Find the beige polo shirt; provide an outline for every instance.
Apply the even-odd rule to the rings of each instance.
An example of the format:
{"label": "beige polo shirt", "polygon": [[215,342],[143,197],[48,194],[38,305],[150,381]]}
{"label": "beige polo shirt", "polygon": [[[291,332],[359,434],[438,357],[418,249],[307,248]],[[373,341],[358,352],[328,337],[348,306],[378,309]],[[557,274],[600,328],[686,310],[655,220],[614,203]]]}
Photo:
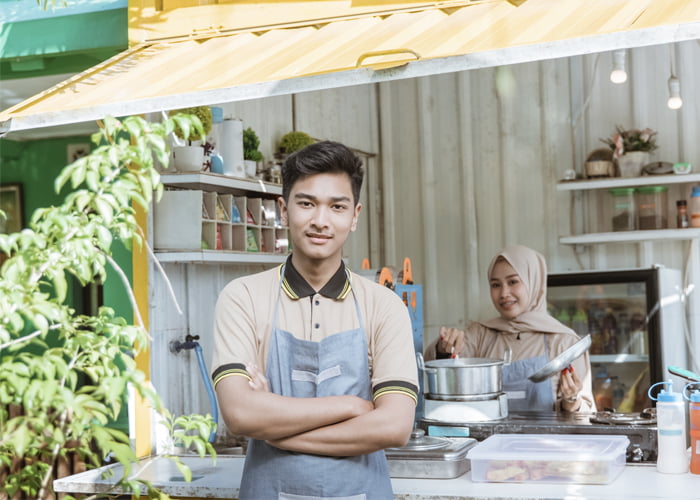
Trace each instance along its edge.
{"label": "beige polo shirt", "polygon": [[215,344],[212,366],[214,385],[227,376],[248,376],[244,364],[253,361],[265,371],[275,306],[279,300],[277,327],[292,333],[297,339],[317,341],[338,332],[354,329],[360,326],[353,294],[357,299],[366,334],[373,399],[388,392],[405,394],[416,400],[418,381],[410,318],[406,307],[397,295],[387,288],[351,272],[341,263],[337,272],[321,290],[315,291],[294,268],[289,257],[282,277],[282,266],[256,274],[235,279],[222,290],[216,303],[214,328]]}

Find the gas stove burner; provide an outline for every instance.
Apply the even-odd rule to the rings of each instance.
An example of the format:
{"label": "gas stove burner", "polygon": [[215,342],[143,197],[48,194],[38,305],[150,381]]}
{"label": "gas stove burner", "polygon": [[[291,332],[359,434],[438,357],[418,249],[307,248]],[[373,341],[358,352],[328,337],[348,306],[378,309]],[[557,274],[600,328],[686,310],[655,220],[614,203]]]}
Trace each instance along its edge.
{"label": "gas stove burner", "polygon": [[590,417],[590,422],[611,425],[654,425],[657,423],[656,418],[656,413],[655,408],[647,408],[638,413],[619,413],[608,411],[598,412],[593,416]]}

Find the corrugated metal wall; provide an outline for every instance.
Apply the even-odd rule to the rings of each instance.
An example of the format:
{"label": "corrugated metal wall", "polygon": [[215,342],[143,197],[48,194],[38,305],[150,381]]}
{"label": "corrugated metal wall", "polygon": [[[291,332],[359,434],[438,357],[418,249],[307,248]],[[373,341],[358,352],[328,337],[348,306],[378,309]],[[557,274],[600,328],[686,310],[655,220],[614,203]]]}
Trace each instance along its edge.
{"label": "corrugated metal wall", "polygon": [[[377,156],[368,158],[368,173],[360,225],[345,251],[350,267],[358,268],[363,257],[370,257],[373,266],[400,265],[404,257],[412,258],[415,281],[424,285],[425,338],[433,339],[440,325],[464,326],[469,320],[493,314],[484,273],[493,253],[506,244],[522,243],[541,251],[547,258],[551,272],[597,267],[606,268],[633,267],[654,263],[684,269],[690,246],[684,242],[659,242],[639,248],[635,243],[576,248],[558,244],[558,237],[577,231],[592,231],[602,216],[594,210],[582,210],[585,196],[593,207],[608,199],[556,191],[556,183],[570,167],[580,172],[588,152],[604,145],[598,139],[610,135],[616,126],[658,129],[659,148],[652,160],[692,162],[700,170],[700,139],[697,126],[700,115],[700,44],[693,42],[629,50],[627,60],[628,82],[619,86],[610,83],[611,53],[605,53],[333,90],[224,105],[225,115],[238,117],[258,131],[265,156],[269,158],[280,136],[291,129],[302,130],[319,139],[332,139]],[[210,411],[194,353],[173,355],[166,347],[171,340],[182,340],[188,331],[200,335],[206,359],[210,361],[214,302],[221,287],[233,277],[254,271],[260,267],[170,264],[165,266],[186,315],[179,318],[164,290],[162,278],[153,272],[153,380],[174,412]],[[675,55],[684,103],[682,110],[670,111],[666,105],[671,52]],[[670,201],[688,194],[677,187],[670,190]]]}

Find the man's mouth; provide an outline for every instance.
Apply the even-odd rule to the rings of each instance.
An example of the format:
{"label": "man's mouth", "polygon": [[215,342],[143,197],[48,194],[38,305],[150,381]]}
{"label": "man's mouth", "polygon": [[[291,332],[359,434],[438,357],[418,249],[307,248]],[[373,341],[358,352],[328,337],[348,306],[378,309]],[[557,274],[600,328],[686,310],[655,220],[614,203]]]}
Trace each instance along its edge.
{"label": "man's mouth", "polygon": [[316,233],[307,233],[307,236],[312,242],[317,243],[324,243],[332,238],[331,237],[331,236],[326,234]]}

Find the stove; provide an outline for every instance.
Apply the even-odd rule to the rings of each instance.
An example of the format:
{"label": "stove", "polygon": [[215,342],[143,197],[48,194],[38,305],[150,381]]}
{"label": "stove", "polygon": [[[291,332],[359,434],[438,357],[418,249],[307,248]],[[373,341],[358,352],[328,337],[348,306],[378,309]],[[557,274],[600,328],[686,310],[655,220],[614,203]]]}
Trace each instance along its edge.
{"label": "stove", "polygon": [[657,455],[657,430],[655,409],[648,409],[638,413],[599,412],[594,414],[568,414],[552,412],[511,412],[504,418],[472,422],[462,421],[437,420],[422,418],[417,421],[417,426],[425,430],[428,436],[455,438],[473,438],[480,441],[494,434],[583,434],[606,435],[626,435],[630,440],[626,456],[627,462],[655,462]]}

